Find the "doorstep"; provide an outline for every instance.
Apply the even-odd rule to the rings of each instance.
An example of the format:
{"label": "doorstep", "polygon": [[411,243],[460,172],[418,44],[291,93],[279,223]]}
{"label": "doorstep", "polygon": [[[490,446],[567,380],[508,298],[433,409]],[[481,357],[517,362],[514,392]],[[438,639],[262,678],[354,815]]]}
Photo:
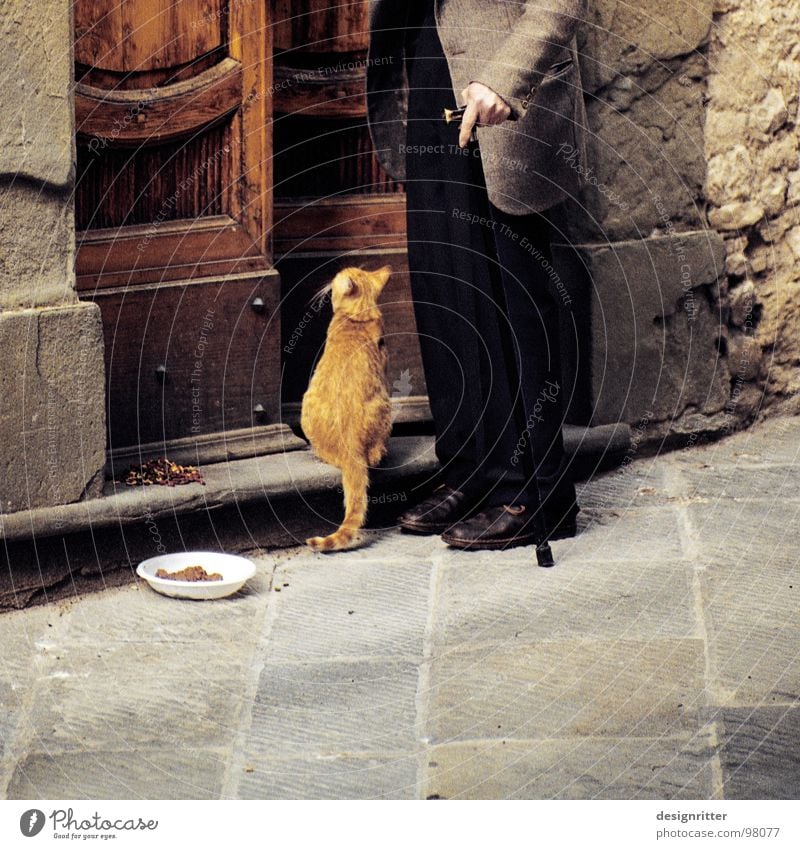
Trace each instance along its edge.
{"label": "doorstep", "polygon": [[[108,480],[101,497],[53,508],[42,508],[0,516],[0,537],[3,541],[0,568],[0,612],[75,598],[80,595],[136,581],[135,568],[143,560],[161,553],[189,550],[251,554],[273,552],[302,545],[308,536],[332,532],[342,520],[342,497],[339,473],[304,449],[278,454],[203,465],[205,485],[194,483],[172,487],[158,486],[132,487]],[[388,455],[381,468],[371,474],[370,501],[370,529],[395,527],[397,514],[431,490],[437,466],[432,436],[393,437]],[[565,428],[565,446],[581,478],[619,463],[631,444],[631,430],[626,424],[601,428]]]}
{"label": "doorstep", "polygon": [[[201,468],[206,484],[193,483],[171,487],[157,485],[134,487],[112,480],[107,481],[100,497],[55,507],[39,508],[0,516],[0,539],[7,541],[33,540],[134,524],[229,506],[335,492],[340,486],[340,472],[315,458],[308,449],[210,464]],[[564,431],[566,452],[583,468],[605,468],[617,461],[631,445],[631,431],[628,425],[617,424],[590,428],[566,426]],[[392,437],[389,454],[378,471],[372,473],[372,487],[383,491],[395,481],[430,476],[437,467],[431,436]]]}

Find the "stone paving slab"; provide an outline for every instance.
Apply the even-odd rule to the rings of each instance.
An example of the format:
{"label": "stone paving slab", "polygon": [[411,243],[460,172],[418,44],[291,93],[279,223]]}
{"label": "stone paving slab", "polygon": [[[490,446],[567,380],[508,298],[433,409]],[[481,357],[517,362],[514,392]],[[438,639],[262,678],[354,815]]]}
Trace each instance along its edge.
{"label": "stone paving slab", "polygon": [[237,789],[237,799],[307,799],[324,800],[353,799],[417,799],[417,758],[407,753],[399,753],[393,756],[340,757],[305,759],[273,760],[264,762],[244,773]]}
{"label": "stone paving slab", "polygon": [[338,657],[422,656],[427,613],[431,564],[396,557],[392,562],[311,554],[300,555],[275,572],[274,587],[281,588],[265,652],[267,661],[316,660]]}
{"label": "stone paving slab", "polygon": [[148,745],[157,739],[170,748],[203,744],[212,746],[226,744],[235,725],[244,690],[245,672],[239,652],[220,650],[217,645],[197,642],[189,652],[162,645],[113,644],[106,646],[59,646],[46,675],[37,682],[33,707],[23,721],[28,724],[32,738],[48,752],[79,750],[134,748]]}
{"label": "stone paving slab", "polygon": [[792,564],[790,555],[787,560],[778,559],[774,563],[769,556],[725,560],[712,555],[703,559],[704,567],[700,576],[704,603],[711,628],[721,629],[737,625],[744,627],[757,623],[768,624],[779,623],[784,626],[800,628],[800,560]]}
{"label": "stone paving slab", "polygon": [[[64,640],[77,644],[96,645],[100,643],[185,644],[204,642],[234,643],[238,640],[249,641],[264,615],[264,595],[269,593],[272,576],[272,564],[256,558],[257,573],[240,592],[231,597],[212,602],[170,599],[155,592],[141,581],[112,594],[86,595],[71,613]],[[288,559],[284,552],[274,558],[275,563]]]}
{"label": "stone paving slab", "polygon": [[510,642],[467,650],[443,650],[432,659],[427,733],[433,743],[480,739],[539,738],[582,736],[644,737],[690,733],[696,729],[704,684],[703,643],[699,640],[665,640],[606,640],[545,642],[533,645]]}
{"label": "stone paving slab", "polygon": [[782,705],[796,705],[800,700],[800,628],[743,623],[737,628],[732,627],[709,635],[709,651],[711,662],[709,686],[714,704],[732,706],[757,705],[761,706]]}
{"label": "stone paving slab", "polygon": [[434,795],[444,799],[706,799],[713,795],[712,751],[692,741],[671,738],[609,739],[586,738],[582,739],[514,741],[508,740],[435,746],[430,750],[424,792],[426,797]]}
{"label": "stone paving slab", "polygon": [[41,608],[31,611],[31,616],[13,614],[0,617],[0,645],[2,649],[0,656],[0,793],[2,789],[3,768],[10,769],[8,759],[13,756],[11,746],[21,715],[25,712],[27,703],[31,697],[31,682],[35,678],[39,664],[40,650],[37,645],[48,630],[48,621],[58,616],[51,610]]}
{"label": "stone paving slab", "polygon": [[765,419],[749,429],[734,434],[725,439],[706,444],[698,444],[691,448],[674,453],[676,457],[696,457],[698,462],[708,462],[749,460],[797,467],[800,462],[800,443],[797,438],[800,427],[800,416]]}
{"label": "stone paving slab", "polygon": [[[800,697],[800,562],[790,556],[769,557],[769,534],[756,529],[743,554],[732,559],[730,554],[712,549],[704,559],[699,576],[710,661],[709,676],[715,704],[728,705],[791,703]],[[761,543],[761,556],[746,556],[754,544]]]}
{"label": "stone paving slab", "polygon": [[551,570],[538,569],[534,564],[498,563],[488,568],[484,558],[458,563],[452,558],[440,574],[433,637],[436,645],[458,646],[486,641],[504,642],[510,640],[535,643],[581,637],[604,639],[641,639],[696,636],[697,628],[694,608],[691,565],[684,561],[580,561],[558,550],[559,566]]}
{"label": "stone paving slab", "polygon": [[261,674],[252,711],[252,722],[245,745],[245,758],[260,760],[304,754],[323,757],[344,753],[413,750],[416,744],[415,724],[418,669],[417,664],[406,662],[307,663],[287,665],[266,664]]}
{"label": "stone paving slab", "polygon": [[33,753],[22,761],[15,772],[7,794],[8,799],[215,799],[221,796],[225,767],[225,754],[212,749],[194,749],[182,747],[175,749],[126,749],[107,751],[75,752],[59,754]]}
{"label": "stone paving slab", "polygon": [[597,476],[576,486],[579,504],[583,508],[598,509],[633,508],[667,503],[679,493],[675,491],[670,478],[668,465],[660,458],[645,458],[634,464],[621,466],[617,469]]}
{"label": "stone paving slab", "polygon": [[[675,466],[686,483],[686,493],[689,498],[707,500],[713,503],[719,499],[731,499],[748,502],[758,498],[775,500],[797,499],[800,494],[800,465],[767,465],[763,463],[754,463],[750,458],[738,458],[732,463],[729,458],[724,458],[720,464],[711,457],[706,461],[691,457],[684,457],[675,461]],[[793,509],[797,511],[800,504],[795,504]]]}
{"label": "stone paving slab", "polygon": [[758,499],[738,502],[731,499],[721,499],[715,503],[691,504],[685,507],[691,544],[690,551],[700,568],[715,564],[728,564],[728,568],[738,568],[743,579],[740,583],[743,593],[747,593],[752,585],[757,583],[759,574],[781,574],[788,579],[798,573],[798,555],[795,543],[800,520],[800,504]]}
{"label": "stone paving slab", "polygon": [[800,708],[771,707],[767,708],[726,708],[718,712],[716,717],[721,726],[721,749],[720,756],[725,799],[799,799],[800,795]]}
{"label": "stone paving slab", "polygon": [[588,549],[591,555],[599,562],[611,560],[635,560],[647,551],[649,558],[672,561],[681,559],[686,555],[682,540],[681,520],[678,510],[670,507],[650,507],[652,508],[619,509],[593,513],[587,511],[590,521],[583,532],[592,532],[579,544],[584,551]]}
{"label": "stone paving slab", "polygon": [[[672,562],[684,559],[685,551],[682,539],[681,516],[678,509],[673,507],[633,508],[620,507],[606,510],[583,509],[578,518],[578,535],[573,538],[555,541],[552,546],[557,565],[573,560],[592,561],[602,568],[609,562],[623,562],[640,560],[644,558]],[[464,551],[446,547],[436,548],[437,562],[446,565],[468,564],[471,559],[479,561],[489,568],[514,564],[536,564],[535,548],[528,546],[502,551]]]}
{"label": "stone paving slab", "polygon": [[4,763],[6,759],[11,757],[10,740],[16,728],[20,713],[23,708],[25,691],[16,677],[4,675],[0,679],[0,764]]}

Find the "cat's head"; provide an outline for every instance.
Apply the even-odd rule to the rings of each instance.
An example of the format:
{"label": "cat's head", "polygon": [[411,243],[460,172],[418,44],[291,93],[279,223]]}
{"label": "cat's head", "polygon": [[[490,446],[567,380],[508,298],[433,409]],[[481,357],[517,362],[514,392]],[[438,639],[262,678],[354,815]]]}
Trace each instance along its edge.
{"label": "cat's head", "polygon": [[362,320],[379,315],[377,308],[377,301],[392,272],[388,265],[374,271],[351,267],[341,270],[334,278],[331,284],[331,300],[334,313],[340,312],[353,318]]}

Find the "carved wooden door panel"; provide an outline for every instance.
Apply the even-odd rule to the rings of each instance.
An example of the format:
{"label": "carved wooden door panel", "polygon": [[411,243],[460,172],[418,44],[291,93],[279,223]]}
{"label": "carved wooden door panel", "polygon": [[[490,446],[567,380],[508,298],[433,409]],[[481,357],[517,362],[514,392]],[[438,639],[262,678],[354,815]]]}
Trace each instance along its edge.
{"label": "carved wooden door panel", "polygon": [[279,280],[271,262],[271,31],[267,17],[269,3],[240,0],[75,0],[75,101],[78,156],[76,203],[78,288],[81,297],[95,300],[101,307],[105,329],[109,433],[112,450],[127,446],[203,448],[223,440],[230,444],[245,428],[258,427],[266,439],[279,418],[280,345]]}

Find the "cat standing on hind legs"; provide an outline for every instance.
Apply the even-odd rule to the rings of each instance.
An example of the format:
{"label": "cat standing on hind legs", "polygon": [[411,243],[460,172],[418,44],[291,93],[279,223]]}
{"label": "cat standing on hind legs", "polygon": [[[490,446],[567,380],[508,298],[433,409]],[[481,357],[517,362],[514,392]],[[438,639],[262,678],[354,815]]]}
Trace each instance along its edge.
{"label": "cat standing on hind legs", "polygon": [[315,551],[332,551],[353,548],[361,542],[359,532],[366,520],[369,467],[377,465],[386,453],[391,427],[391,407],[387,376],[388,359],[383,338],[383,323],[377,300],[392,273],[388,265],[374,272],[348,267],[336,275],[330,286],[333,317],[328,328],[325,349],[315,369],[302,403],[301,426],[318,458],[342,470],[345,516],[340,527],[329,536],[309,538],[306,542]]}

